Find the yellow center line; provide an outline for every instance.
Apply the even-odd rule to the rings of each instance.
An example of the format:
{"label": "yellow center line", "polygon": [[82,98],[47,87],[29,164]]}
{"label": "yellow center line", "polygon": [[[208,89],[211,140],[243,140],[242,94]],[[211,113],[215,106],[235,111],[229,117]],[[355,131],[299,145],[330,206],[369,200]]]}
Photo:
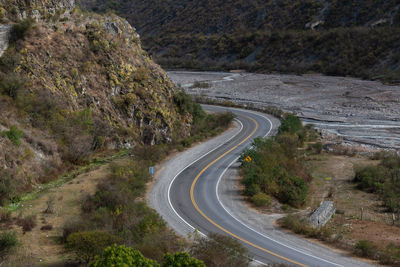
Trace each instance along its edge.
{"label": "yellow center line", "polygon": [[190,193],[191,200],[194,206],[199,213],[208,221],[215,226],[229,235],[247,244],[272,255],[290,262],[300,266],[306,267],[308,266],[292,260],[278,254],[261,247],[255,244],[240,237],[224,228],[215,222],[206,215],[198,206],[195,200],[194,195],[194,189],[197,182],[201,175],[210,167],[222,158],[234,150],[249,139],[254,135],[258,128],[258,123],[252,117],[247,117],[254,122],[256,126],[252,133],[239,143],[227,151],[216,159],[210,163],[203,169],[200,172],[195,178],[191,186]]}

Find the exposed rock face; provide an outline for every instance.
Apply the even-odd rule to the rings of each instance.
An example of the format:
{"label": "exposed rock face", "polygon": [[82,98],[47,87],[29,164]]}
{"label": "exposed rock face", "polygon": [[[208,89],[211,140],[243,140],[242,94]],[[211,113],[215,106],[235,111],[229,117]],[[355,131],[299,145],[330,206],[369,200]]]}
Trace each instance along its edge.
{"label": "exposed rock face", "polygon": [[4,51],[8,48],[9,40],[9,34],[12,27],[11,25],[1,25],[0,23],[0,57],[3,55]]}
{"label": "exposed rock face", "polygon": [[334,206],[334,202],[330,201],[324,201],[318,209],[310,216],[309,220],[311,224],[314,228],[318,228],[324,226],[330,219],[336,211],[336,209]]}
{"label": "exposed rock face", "polygon": [[47,20],[55,16],[62,18],[63,17],[68,16],[70,11],[75,8],[75,0],[30,0],[26,1],[20,0],[0,0],[0,5],[5,11],[4,17],[12,21],[15,21],[25,19],[29,17],[33,18],[37,21],[43,20]]}

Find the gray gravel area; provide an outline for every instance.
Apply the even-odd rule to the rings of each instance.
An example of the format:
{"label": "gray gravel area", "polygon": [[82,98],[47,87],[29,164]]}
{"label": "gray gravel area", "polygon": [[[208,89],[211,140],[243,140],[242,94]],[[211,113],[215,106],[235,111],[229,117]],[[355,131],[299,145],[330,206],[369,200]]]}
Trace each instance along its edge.
{"label": "gray gravel area", "polygon": [[[240,73],[203,72],[171,71],[167,73],[176,84],[181,84],[189,94],[206,96],[217,99],[227,99],[241,103],[251,103],[257,106],[265,106],[274,107],[298,114],[305,122],[314,124],[326,133],[335,135],[340,143],[353,145],[358,144],[367,148],[374,147],[400,150],[400,86],[389,86],[376,81],[366,81],[358,79],[345,77],[334,77],[319,75],[305,75],[301,76],[291,75]],[[207,81],[212,86],[209,88],[190,88],[194,81]]]}

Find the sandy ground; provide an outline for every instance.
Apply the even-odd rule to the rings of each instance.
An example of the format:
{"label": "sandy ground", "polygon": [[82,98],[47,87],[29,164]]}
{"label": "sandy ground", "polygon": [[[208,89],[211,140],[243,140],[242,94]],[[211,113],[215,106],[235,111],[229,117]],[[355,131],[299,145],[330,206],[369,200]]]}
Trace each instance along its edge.
{"label": "sandy ground", "polygon": [[[251,103],[257,106],[266,106],[279,108],[283,110],[297,113],[305,122],[312,123],[325,132],[335,134],[335,142],[354,144],[354,143],[369,147],[369,146],[400,149],[400,86],[390,86],[374,81],[364,81],[359,79],[343,77],[333,77],[318,75],[306,75],[300,76],[292,75],[237,73],[171,71],[167,73],[175,83],[183,86],[189,94],[201,95],[218,99],[229,99],[235,102],[246,103]],[[212,86],[209,88],[189,88],[196,81],[206,81]]]}

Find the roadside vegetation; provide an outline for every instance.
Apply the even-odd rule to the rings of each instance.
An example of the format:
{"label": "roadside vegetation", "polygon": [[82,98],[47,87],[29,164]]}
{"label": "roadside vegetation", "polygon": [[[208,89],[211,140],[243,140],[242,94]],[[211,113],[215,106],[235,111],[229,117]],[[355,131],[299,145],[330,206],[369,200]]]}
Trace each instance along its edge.
{"label": "roadside vegetation", "polygon": [[311,177],[303,167],[298,149],[304,146],[305,142],[316,140],[316,134],[314,129],[309,126],[304,127],[298,117],[288,113],[283,119],[277,136],[269,139],[258,138],[254,140],[252,149],[247,150],[240,156],[240,162],[242,163],[241,174],[243,178],[241,181],[245,187],[244,194],[249,197],[250,201],[257,206],[268,206],[270,202],[270,196],[274,197],[282,203],[298,208],[303,206],[306,200],[308,189],[308,184],[311,180]]}
{"label": "roadside vegetation", "polygon": [[[170,266],[169,263],[180,263],[196,264],[183,266],[205,266],[203,261],[218,261],[222,255],[214,254],[210,256],[211,252],[208,247],[215,249],[218,244],[230,251],[240,250],[235,254],[241,257],[244,250],[236,242],[217,236],[210,241],[199,238],[189,243],[172,232],[161,217],[143,201],[147,186],[152,180],[148,170],[150,166],[154,166],[172,152],[189,146],[193,143],[215,135],[228,128],[231,124],[233,117],[232,113],[208,114],[184,92],[178,91],[174,96],[177,112],[183,114],[190,114],[190,119],[187,123],[192,125],[189,137],[185,137],[182,133],[176,132],[173,142],[151,146],[142,143],[137,145],[128,152],[123,152],[116,162],[100,161],[103,165],[108,164],[108,174],[97,182],[95,192],[81,196],[79,203],[82,215],[63,219],[66,223],[63,227],[61,239],[67,255],[73,255],[69,263],[78,262],[86,264],[90,263],[94,266],[106,266],[110,260],[107,258],[114,244],[120,245],[124,251],[133,257],[137,257],[156,266]],[[14,219],[11,213],[5,210],[1,215],[8,224],[21,228],[22,232],[26,233],[38,228],[42,231],[52,231],[53,224],[41,223],[36,213],[23,216]],[[0,186],[0,195],[3,206],[15,197],[13,189],[13,180],[6,175],[6,170],[2,170],[3,174]],[[21,244],[17,239],[26,237],[10,232],[4,231],[4,254],[5,259],[10,259],[16,253],[11,250]],[[70,118],[68,123],[81,125],[89,131],[93,129],[90,110],[75,113],[76,118]],[[49,197],[42,212],[48,217],[54,216],[55,210],[54,206],[56,201],[54,197]],[[12,140],[19,141],[18,129],[14,127],[3,134]],[[94,168],[89,168],[62,179],[63,183],[70,181],[79,174],[84,173]],[[232,257],[232,262],[248,261],[227,253],[225,259]],[[37,196],[43,198],[44,191]],[[189,255],[181,251],[191,251]],[[201,260],[197,260],[190,255],[194,255]],[[87,166],[81,162],[82,168]],[[88,161],[90,167],[93,161]],[[77,156],[77,152],[70,155]],[[133,157],[127,159],[128,154]],[[218,266],[211,263],[209,266]],[[95,164],[95,169],[100,166]],[[86,159],[88,155],[82,155]]]}
{"label": "roadside vegetation", "polygon": [[[355,256],[363,257],[378,261],[382,264],[396,266],[400,263],[400,244],[396,241],[400,234],[397,201],[398,195],[396,182],[397,178],[399,157],[395,154],[387,152],[379,152],[368,157],[359,155],[347,147],[338,147],[330,152],[317,153],[319,146],[314,153],[310,153],[307,148],[303,164],[307,170],[312,175],[313,180],[309,186],[309,194],[305,202],[311,210],[290,213],[278,221],[281,227],[303,236],[323,241],[332,246],[352,252]],[[328,223],[323,227],[315,229],[310,224],[308,220],[309,213],[316,209],[323,200],[335,201],[336,213]]]}
{"label": "roadside vegetation", "polygon": [[400,213],[400,156],[393,153],[381,153],[376,155],[375,159],[380,159],[380,163],[377,165],[371,165],[358,168],[355,175],[354,181],[357,185],[358,188],[367,192],[378,194],[382,200],[385,207],[391,212],[398,214]]}

